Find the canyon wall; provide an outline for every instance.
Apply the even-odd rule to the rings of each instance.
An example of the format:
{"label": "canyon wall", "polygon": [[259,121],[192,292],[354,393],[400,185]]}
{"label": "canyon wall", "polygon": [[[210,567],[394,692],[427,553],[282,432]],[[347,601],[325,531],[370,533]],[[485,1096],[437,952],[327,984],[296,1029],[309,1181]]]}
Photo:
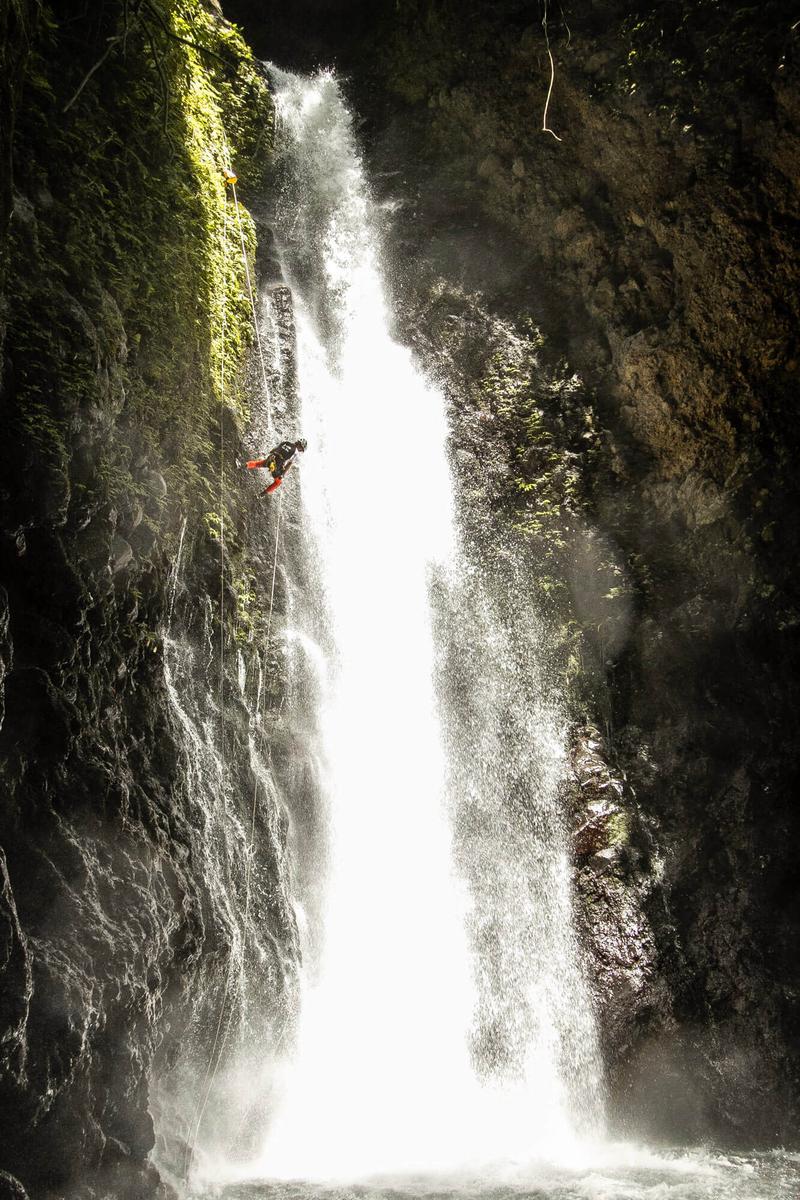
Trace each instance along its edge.
{"label": "canyon wall", "polygon": [[278,3],[230,0],[255,47],[307,68],[335,61],[364,120],[363,135],[393,254],[399,331],[451,396],[453,462],[475,510],[464,515],[476,548],[512,538],[536,604],[550,620],[552,667],[572,700],[574,761],[564,800],[572,814],[578,904],[604,1037],[617,1128],[652,1137],[774,1143],[792,1135],[798,1106],[797,907],[794,709],[797,701],[796,474],[797,303],[798,31],[792,6],[590,0],[557,6],[502,0],[465,6],[442,0],[404,0],[390,4],[303,0],[281,17]]}
{"label": "canyon wall", "polygon": [[366,114],[375,176],[390,205],[402,331],[455,396],[455,456],[487,503],[521,534],[531,556],[530,589],[551,621],[553,641],[575,714],[571,805],[579,904],[620,1130],[669,1138],[777,1142],[792,1135],[798,1103],[796,784],[797,621],[797,430],[792,407],[797,385],[798,34],[786,4],[749,9],[707,4],[578,4],[553,11],[544,25],[529,5],[501,3],[474,7],[469,17],[449,3],[405,3],[381,26],[374,70],[355,89]]}
{"label": "canyon wall", "polygon": [[[3,155],[2,446],[0,450],[0,753],[2,757],[2,843],[0,1164],[3,1194],[150,1196],[165,1189],[152,1162],[155,1114],[164,1138],[158,1157],[180,1173],[200,1110],[194,1101],[209,1063],[218,1016],[224,1030],[240,1019],[231,968],[251,959],[267,1007],[290,988],[297,933],[282,881],[287,819],[255,744],[278,698],[277,666],[263,640],[266,606],[254,583],[272,569],[273,531],[252,520],[254,497],[237,469],[257,387],[245,375],[252,328],[235,207],[222,170],[235,161],[246,195],[259,192],[271,138],[272,109],[266,86],[245,43],[214,6],[43,4],[3,4]],[[205,696],[205,729],[198,749],[167,685],[177,677],[187,710],[194,694]],[[256,244],[252,220],[244,207],[239,214],[249,257]],[[243,928],[245,874],[250,921]]]}

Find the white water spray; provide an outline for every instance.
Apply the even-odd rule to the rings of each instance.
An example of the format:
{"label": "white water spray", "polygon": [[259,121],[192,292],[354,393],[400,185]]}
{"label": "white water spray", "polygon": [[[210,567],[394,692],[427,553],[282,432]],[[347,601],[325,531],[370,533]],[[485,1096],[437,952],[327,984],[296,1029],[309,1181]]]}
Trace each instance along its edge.
{"label": "white water spray", "polygon": [[[292,616],[330,650],[318,721],[328,792],[330,845],[320,952],[307,955],[307,980],[296,1055],[288,1066],[283,1107],[274,1121],[259,1168],[271,1176],[326,1177],[405,1168],[428,1168],[523,1154],[572,1136],[577,1071],[596,1119],[600,1086],[592,1019],[577,967],[570,920],[569,879],[553,798],[561,756],[557,725],[517,711],[530,689],[514,687],[515,655],[482,588],[464,587],[454,519],[443,399],[390,336],[375,218],[348,115],[334,78],[325,72],[311,80],[274,72],[284,186],[275,224],[294,297],[302,432],[310,444],[294,487],[301,486],[315,584]],[[457,703],[437,667],[430,573],[450,579],[449,637],[458,641],[460,623],[470,623],[476,660],[488,655],[496,639],[498,688],[463,720],[447,710]],[[510,775],[498,728],[506,724],[519,734],[513,780],[523,777],[545,797],[540,818],[554,827],[529,841],[504,811]],[[476,1051],[487,1026],[513,1048],[511,1067],[476,1070]],[[494,826],[453,840],[452,817]],[[488,930],[500,952],[496,962],[482,961],[481,940]]]}

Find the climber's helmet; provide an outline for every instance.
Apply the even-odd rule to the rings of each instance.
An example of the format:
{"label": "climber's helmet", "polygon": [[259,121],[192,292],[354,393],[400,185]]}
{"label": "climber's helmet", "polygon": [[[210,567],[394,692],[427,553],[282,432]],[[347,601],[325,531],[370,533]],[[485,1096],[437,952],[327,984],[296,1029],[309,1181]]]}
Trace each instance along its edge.
{"label": "climber's helmet", "polygon": [[307,442],[305,439],[301,439],[296,442],[296,446],[299,451],[305,452],[307,448]]}

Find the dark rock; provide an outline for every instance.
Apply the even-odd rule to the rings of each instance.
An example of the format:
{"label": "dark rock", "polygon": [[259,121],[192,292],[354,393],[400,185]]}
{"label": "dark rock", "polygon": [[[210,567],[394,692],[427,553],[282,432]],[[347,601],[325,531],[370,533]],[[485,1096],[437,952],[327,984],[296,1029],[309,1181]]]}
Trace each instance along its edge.
{"label": "dark rock", "polygon": [[[402,159],[415,205],[395,208],[394,248],[402,331],[452,397],[455,472],[493,519],[492,538],[523,528],[530,545],[529,587],[551,619],[578,715],[604,729],[600,758],[624,790],[611,801],[575,768],[575,851],[581,914],[618,1113],[642,1132],[739,1140],[780,1137],[800,1115],[800,1086],[792,1064],[800,1052],[797,887],[796,728],[798,696],[798,428],[793,407],[798,315],[799,58],[780,4],[741,12],[735,26],[720,12],[664,1],[636,14],[618,6],[572,14],[570,43],[550,33],[556,71],[548,124],[564,140],[532,135],[532,115],[542,115],[550,75],[541,29],[520,30],[508,4],[478,6],[467,23],[455,4],[439,0],[434,40],[407,13],[382,17],[376,64],[358,93],[371,119],[371,154],[378,178]],[[670,1123],[652,1066],[658,1060],[675,1084],[666,1089],[684,1120]],[[478,424],[474,415],[489,407],[494,422]],[[626,836],[608,840],[624,816]]]}
{"label": "dark rock", "polygon": [[156,471],[150,471],[145,474],[144,481],[145,485],[149,493],[158,500],[163,500],[166,496],[168,491],[166,482],[162,474]]}
{"label": "dark rock", "polygon": [[264,261],[263,270],[263,275],[262,282],[267,285],[280,285],[285,283],[282,266],[277,259],[268,259]]}
{"label": "dark rock", "polygon": [[157,532],[148,522],[138,523],[129,535],[131,548],[138,559],[148,558],[157,542]]}
{"label": "dark rock", "polygon": [[[203,797],[189,780],[194,769],[167,685],[163,631],[173,620],[193,665],[180,687],[219,697],[219,662],[202,658],[207,643],[234,645],[235,595],[221,623],[202,587],[206,542],[198,536],[208,496],[196,485],[217,432],[207,306],[218,280],[217,232],[201,215],[218,204],[181,150],[180,105],[155,116],[150,53],[132,27],[125,54],[109,54],[102,70],[90,71],[119,35],[120,9],[92,9],[70,0],[40,23],[41,5],[25,0],[0,7],[0,29],[32,66],[14,134],[0,121],[0,151],[15,171],[0,170],[0,406],[0,846],[0,1163],[3,1194],[78,1200],[103,1196],[139,1200],[171,1196],[153,1164],[156,1073],[166,1076],[159,1098],[169,1094],[169,1063],[184,1070],[158,1143],[166,1157],[169,1121],[185,1129],[208,1057],[204,1031],[216,1020],[232,933],[207,869]],[[253,917],[276,945],[268,967],[283,988],[297,937],[277,881],[287,833],[274,793],[256,815],[257,840],[270,847],[253,872]],[[249,796],[234,829],[251,828],[250,730],[232,655],[225,687],[240,698],[227,715],[232,805]],[[237,110],[236,125],[264,128],[271,112],[263,81],[241,57],[225,103]],[[0,38],[0,102],[21,86],[6,36]],[[174,97],[188,80],[176,42],[164,83]],[[245,533],[222,562],[226,589],[241,572]],[[246,345],[250,316],[229,314],[230,345]],[[170,576],[184,518],[186,534],[180,581]],[[232,416],[226,425],[232,457],[241,450]],[[14,221],[6,221],[12,181],[16,189]],[[218,596],[219,546],[212,543],[215,583]],[[258,546],[247,545],[249,560],[261,567]],[[247,89],[247,108],[238,109],[240,84]],[[237,35],[225,27],[225,53]]]}
{"label": "dark rock", "polygon": [[32,979],[29,953],[25,937],[20,926],[7,869],[5,856],[0,849],[0,1031],[0,1058],[3,1082],[0,1089],[3,1104],[13,1103],[23,1088],[25,1082],[27,1051],[27,1020],[32,991]]}
{"label": "dark rock", "polygon": [[133,559],[133,550],[130,544],[118,535],[115,535],[112,542],[110,563],[112,574],[115,574],[127,568]]}
{"label": "dark rock", "polygon": [[141,523],[144,516],[144,510],[142,504],[135,503],[126,515],[125,522],[125,528],[130,531],[136,529]]}
{"label": "dark rock", "polygon": [[6,590],[0,587],[0,730],[2,728],[4,713],[4,689],[5,679],[12,665],[12,648],[9,638],[9,611],[8,596]]}
{"label": "dark rock", "polygon": [[0,1171],[0,1200],[29,1200],[27,1191],[18,1180],[4,1171]]}

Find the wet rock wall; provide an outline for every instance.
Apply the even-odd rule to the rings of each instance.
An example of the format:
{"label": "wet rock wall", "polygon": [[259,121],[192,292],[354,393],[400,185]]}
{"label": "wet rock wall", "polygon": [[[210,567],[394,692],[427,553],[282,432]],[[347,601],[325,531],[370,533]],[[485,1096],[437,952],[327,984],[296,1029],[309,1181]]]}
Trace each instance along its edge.
{"label": "wet rock wall", "polygon": [[[796,368],[797,31],[786,4],[754,10],[710,3],[695,5],[574,4],[547,18],[516,2],[474,6],[469,20],[447,3],[411,3],[380,19],[378,66],[354,85],[369,123],[375,181],[390,203],[402,331],[454,395],[456,460],[482,505],[528,539],[531,593],[551,621],[555,663],[572,696],[575,710],[575,775],[571,789],[579,910],[595,985],[618,1126],[625,1132],[684,1139],[779,1142],[792,1134],[798,1105],[796,976],[795,739],[797,592],[793,569],[799,498],[792,466],[798,441],[791,410]],[[618,796],[606,812],[586,756],[602,759]],[[548,41],[555,81],[543,130],[551,74]]]}
{"label": "wet rock wall", "polygon": [[[271,105],[249,50],[213,5],[2,5],[4,45],[4,156],[14,169],[3,173],[0,506],[0,975],[0,1112],[3,1195],[147,1197],[166,1192],[150,1157],[156,1140],[152,1080],[156,1071],[165,1097],[180,1052],[192,1054],[183,1081],[205,1072],[233,952],[261,955],[268,1004],[288,985],[296,931],[278,879],[287,829],[280,800],[253,753],[254,723],[266,721],[279,684],[263,647],[262,606],[251,596],[250,577],[271,567],[271,534],[258,522],[233,520],[239,510],[254,514],[235,467],[249,419],[244,361],[252,336],[233,209],[221,178],[227,150],[255,190],[270,139]],[[211,695],[226,717],[220,734],[231,763],[223,782],[237,852],[226,899],[206,868],[220,835],[192,771],[191,750],[168,694],[167,636],[178,619],[194,667],[184,689]],[[161,1159],[179,1171],[196,1112],[176,1089],[169,1114],[158,1113]],[[250,914],[268,945],[242,931],[240,914],[251,834],[263,864],[247,874]],[[209,639],[223,647],[222,665],[202,650]],[[245,208],[244,233],[252,254],[254,228]],[[228,382],[224,402],[218,385],[224,355]]]}

